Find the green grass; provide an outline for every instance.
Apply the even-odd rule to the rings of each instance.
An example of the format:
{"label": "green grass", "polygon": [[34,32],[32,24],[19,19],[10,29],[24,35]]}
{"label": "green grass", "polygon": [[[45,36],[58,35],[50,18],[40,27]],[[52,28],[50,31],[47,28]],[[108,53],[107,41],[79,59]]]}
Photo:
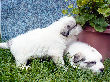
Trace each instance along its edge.
{"label": "green grass", "polygon": [[22,82],[33,82],[37,81],[42,82],[103,82],[101,81],[106,82],[110,82],[110,61],[108,58],[104,63],[105,69],[103,73],[97,74],[95,74],[88,70],[83,70],[75,68],[73,68],[69,65],[66,64],[66,66],[68,69],[58,67],[54,64],[52,60],[47,61],[49,60],[48,59],[41,61],[41,59],[37,58],[38,59],[33,59],[30,63],[31,69],[30,67],[27,71],[26,69],[21,70],[21,69],[16,67],[14,58],[10,52],[9,50],[1,49],[0,50],[0,82],[13,82],[17,81]]}

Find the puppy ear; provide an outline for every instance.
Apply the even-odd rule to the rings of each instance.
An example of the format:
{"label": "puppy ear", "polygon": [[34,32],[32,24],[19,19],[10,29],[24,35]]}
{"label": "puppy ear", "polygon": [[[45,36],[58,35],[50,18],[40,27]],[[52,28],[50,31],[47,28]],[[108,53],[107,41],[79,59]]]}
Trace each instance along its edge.
{"label": "puppy ear", "polygon": [[74,56],[73,62],[76,63],[80,62],[81,61],[85,61],[85,59],[80,52],[78,54],[77,52]]}

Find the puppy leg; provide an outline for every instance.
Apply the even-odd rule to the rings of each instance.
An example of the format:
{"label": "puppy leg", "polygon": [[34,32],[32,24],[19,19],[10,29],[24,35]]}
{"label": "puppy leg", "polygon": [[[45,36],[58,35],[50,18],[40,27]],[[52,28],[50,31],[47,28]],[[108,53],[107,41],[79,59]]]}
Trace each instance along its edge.
{"label": "puppy leg", "polygon": [[69,60],[70,64],[73,68],[77,68],[77,66],[73,63],[73,59],[69,57]]}
{"label": "puppy leg", "polygon": [[21,68],[24,69],[24,68],[29,69],[27,68],[31,66],[26,66],[28,58],[24,57],[23,58],[23,54],[22,56],[18,55],[20,56],[15,57],[16,62],[16,66]]}
{"label": "puppy leg", "polygon": [[60,66],[61,67],[65,66],[64,65],[64,63],[63,56],[52,56],[53,61],[57,64],[56,65]]}

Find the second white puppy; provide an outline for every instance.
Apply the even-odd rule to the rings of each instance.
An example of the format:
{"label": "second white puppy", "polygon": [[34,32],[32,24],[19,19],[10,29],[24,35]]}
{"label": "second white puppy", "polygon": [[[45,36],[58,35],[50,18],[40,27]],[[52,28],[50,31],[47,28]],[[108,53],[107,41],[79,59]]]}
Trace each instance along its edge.
{"label": "second white puppy", "polygon": [[70,64],[74,67],[76,67],[78,64],[79,68],[86,68],[92,70],[94,72],[102,72],[104,70],[104,66],[102,62],[102,55],[94,48],[85,43],[81,42],[73,42],[69,47],[66,52],[70,53],[67,55],[69,59]]}

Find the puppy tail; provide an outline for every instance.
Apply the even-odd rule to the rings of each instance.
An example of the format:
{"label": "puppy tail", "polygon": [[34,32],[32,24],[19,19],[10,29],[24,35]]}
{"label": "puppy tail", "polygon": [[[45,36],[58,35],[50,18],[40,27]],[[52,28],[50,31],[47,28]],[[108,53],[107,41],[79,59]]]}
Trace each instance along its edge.
{"label": "puppy tail", "polygon": [[8,43],[6,42],[2,43],[0,43],[0,48],[7,49],[9,49]]}

